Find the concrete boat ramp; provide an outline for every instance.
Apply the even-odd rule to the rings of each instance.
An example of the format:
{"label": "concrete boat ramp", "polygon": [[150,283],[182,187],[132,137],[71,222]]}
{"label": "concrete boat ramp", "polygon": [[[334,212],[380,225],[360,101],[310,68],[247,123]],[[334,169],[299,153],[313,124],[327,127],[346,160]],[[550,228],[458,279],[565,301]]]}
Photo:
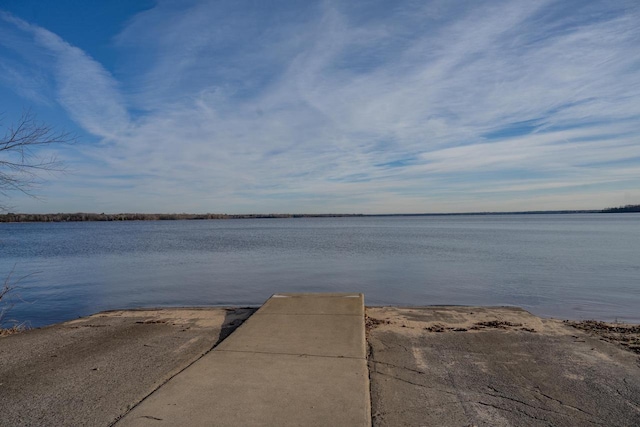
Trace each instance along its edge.
{"label": "concrete boat ramp", "polygon": [[261,425],[284,426],[371,426],[368,370],[367,366],[364,315],[364,300],[362,294],[275,294],[226,340],[151,395],[118,422],[116,426],[232,426]]}
{"label": "concrete boat ramp", "polygon": [[640,426],[640,326],[594,322],[570,322],[540,318],[516,307],[366,307],[361,294],[275,294],[260,308],[178,308],[111,311],[0,338],[0,426],[360,426],[364,425],[383,426]]}

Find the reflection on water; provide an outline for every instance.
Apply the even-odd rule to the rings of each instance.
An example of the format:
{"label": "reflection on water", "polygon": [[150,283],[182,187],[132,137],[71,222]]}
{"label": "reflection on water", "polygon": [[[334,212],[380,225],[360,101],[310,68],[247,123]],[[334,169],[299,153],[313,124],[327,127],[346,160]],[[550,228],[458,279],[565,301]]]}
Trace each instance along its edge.
{"label": "reflection on water", "polygon": [[23,280],[14,296],[15,305],[9,317],[39,326],[86,315],[100,310],[144,306],[221,305],[257,305],[276,292],[310,292],[353,291],[365,293],[367,305],[399,304],[404,305],[458,304],[473,305],[519,305],[539,315],[569,318],[592,318],[640,322],[640,214],[583,214],[579,215],[541,215],[348,218],[321,218],[189,221],[0,224],[0,275],[14,269],[13,278],[37,272]]}

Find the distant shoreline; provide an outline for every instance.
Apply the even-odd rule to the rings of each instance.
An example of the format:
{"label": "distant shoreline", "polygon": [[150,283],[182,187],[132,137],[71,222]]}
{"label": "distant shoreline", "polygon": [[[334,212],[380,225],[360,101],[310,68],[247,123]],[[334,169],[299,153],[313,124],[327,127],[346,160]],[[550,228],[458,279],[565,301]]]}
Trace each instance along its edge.
{"label": "distant shoreline", "polygon": [[523,215],[546,214],[588,214],[640,212],[640,205],[628,205],[628,206],[598,210],[562,210],[540,211],[492,212],[428,213],[367,214],[214,214],[210,213],[204,214],[157,214],[135,213],[102,214],[92,213],[61,213],[39,214],[9,213],[0,215],[0,223],[51,222],[124,221],[151,221],[174,220],[213,220],[236,219],[266,219],[289,218],[314,218],[359,217],[418,217],[451,216]]}

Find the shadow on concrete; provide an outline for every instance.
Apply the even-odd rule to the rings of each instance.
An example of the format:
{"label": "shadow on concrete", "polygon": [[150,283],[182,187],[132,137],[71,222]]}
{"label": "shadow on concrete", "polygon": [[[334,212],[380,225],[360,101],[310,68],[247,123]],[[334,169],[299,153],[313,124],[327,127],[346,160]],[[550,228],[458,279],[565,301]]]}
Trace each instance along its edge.
{"label": "shadow on concrete", "polygon": [[259,308],[253,307],[246,307],[242,308],[229,308],[225,309],[225,318],[221,327],[219,337],[211,349],[212,350],[230,335],[250,317]]}

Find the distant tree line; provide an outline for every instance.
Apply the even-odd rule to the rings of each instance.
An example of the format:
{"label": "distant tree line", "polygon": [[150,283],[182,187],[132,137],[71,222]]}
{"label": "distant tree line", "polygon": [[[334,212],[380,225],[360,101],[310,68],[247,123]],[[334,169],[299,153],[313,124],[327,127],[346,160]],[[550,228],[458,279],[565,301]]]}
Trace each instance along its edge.
{"label": "distant tree line", "polygon": [[577,210],[506,212],[447,213],[397,214],[375,214],[371,215],[361,214],[216,214],[212,213],[200,214],[190,214],[186,213],[170,214],[120,213],[116,214],[94,213],[68,213],[36,214],[14,213],[0,214],[0,223],[17,222],[71,222],[94,221],[147,221],[170,220],[204,220],[237,219],[280,218],[299,218],[312,217],[316,218],[339,217],[382,217],[405,216],[430,216],[491,215],[541,214],[563,214],[640,212],[640,205],[628,205],[619,207],[600,210]]}
{"label": "distant tree line", "polygon": [[604,209],[602,212],[607,213],[619,213],[636,212],[640,212],[640,205],[627,205],[625,206],[617,207]]}
{"label": "distant tree line", "polygon": [[0,222],[71,222],[94,221],[145,221],[168,220],[204,220],[227,219],[281,218],[322,217],[342,217],[363,216],[359,214],[214,214],[210,213],[204,214],[189,214],[185,213],[175,214],[154,214],[132,213],[104,214],[90,213],[70,213],[38,214],[8,213],[0,216]]}

